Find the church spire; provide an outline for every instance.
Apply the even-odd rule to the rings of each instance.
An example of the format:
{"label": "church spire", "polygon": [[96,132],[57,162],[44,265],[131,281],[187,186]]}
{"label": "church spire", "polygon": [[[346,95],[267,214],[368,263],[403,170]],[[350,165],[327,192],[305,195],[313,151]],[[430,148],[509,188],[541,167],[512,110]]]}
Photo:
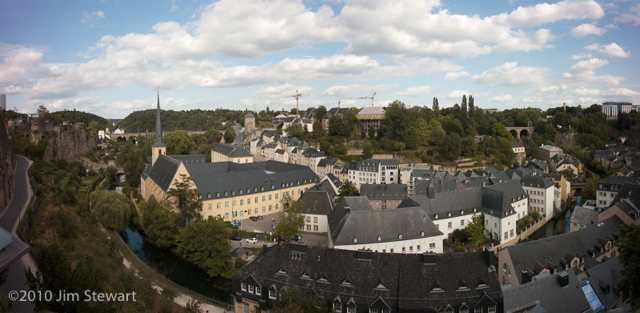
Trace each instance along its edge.
{"label": "church spire", "polygon": [[159,92],[158,90],[157,103],[156,126],[155,135],[155,141],[154,146],[156,145],[160,145],[164,146],[163,142],[162,141],[162,136],[161,115],[159,97]]}

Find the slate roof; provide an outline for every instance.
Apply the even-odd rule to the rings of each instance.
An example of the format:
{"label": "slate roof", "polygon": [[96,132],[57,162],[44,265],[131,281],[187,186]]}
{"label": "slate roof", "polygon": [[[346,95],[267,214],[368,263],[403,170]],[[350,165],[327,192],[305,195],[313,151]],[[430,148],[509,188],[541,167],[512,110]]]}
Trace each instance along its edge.
{"label": "slate roof", "polygon": [[279,154],[284,155],[284,154],[286,151],[282,149],[279,149],[275,151],[275,154]]}
{"label": "slate roof", "polygon": [[[621,220],[616,216],[612,216],[604,221],[573,232],[513,245],[506,248],[511,258],[514,269],[513,273],[518,273],[517,279],[521,284],[525,282],[544,268],[555,267],[556,269],[560,266],[563,269],[565,264],[575,257],[582,258],[591,258],[591,253],[596,251],[595,247],[600,247],[605,244],[607,240],[613,240],[620,236],[620,230],[623,224]],[[536,266],[542,267],[536,270]],[[596,257],[601,253],[597,252]]]}
{"label": "slate roof", "polygon": [[553,181],[561,181],[562,177],[563,174],[559,173],[544,173],[539,176],[541,176],[545,178],[547,178]]}
{"label": "slate roof", "polygon": [[177,160],[166,155],[159,155],[152,167],[149,173],[149,176],[162,190],[166,192],[171,184],[174,177],[181,163],[181,162]]}
{"label": "slate roof", "polygon": [[224,162],[197,164],[189,164],[185,165],[187,170],[192,177],[202,196],[202,200],[233,197],[242,194],[250,194],[282,189],[294,186],[299,186],[318,182],[319,178],[312,170],[305,166],[298,165],[273,161],[239,164],[231,162]]}
{"label": "slate roof", "polygon": [[408,189],[406,184],[362,184],[360,190],[360,195],[365,196],[370,200],[401,200],[405,198],[408,193]]}
{"label": "slate roof", "polygon": [[237,157],[251,157],[252,155],[240,146],[231,145],[223,143],[221,143],[211,149],[213,150],[212,151],[219,153],[228,157],[234,158]]}
{"label": "slate roof", "polygon": [[546,179],[545,178],[538,175],[529,175],[521,178],[520,182],[522,186],[534,188],[541,188],[545,189],[553,187],[554,185],[550,180]]}
{"label": "slate roof", "polygon": [[511,181],[485,187],[482,187],[482,206],[485,213],[495,216],[502,217],[515,214],[515,211],[511,205],[511,203],[528,197],[521,185],[517,182]]}
{"label": "slate roof", "polygon": [[245,118],[255,118],[255,117],[251,111],[248,111],[245,116]]}
{"label": "slate roof", "polygon": [[307,190],[309,191],[323,191],[327,192],[332,199],[337,195],[337,194],[334,189],[330,182],[326,180],[320,180],[322,181]]}
{"label": "slate roof", "polygon": [[480,213],[482,202],[482,189],[467,189],[447,192],[437,193],[433,199],[423,195],[411,196],[401,202],[398,208],[411,207],[418,206],[422,207],[432,220],[436,220],[467,215],[475,213]]}
{"label": "slate roof", "polygon": [[[329,308],[334,301],[341,303],[345,313],[348,302],[355,304],[357,313],[369,312],[369,308],[379,308],[383,303],[392,308],[391,312],[433,312],[432,308],[450,306],[457,309],[466,305],[472,308],[476,307],[478,312],[486,312],[488,305],[496,304],[497,312],[503,312],[503,303],[502,294],[495,270],[489,270],[486,255],[482,252],[428,255],[412,254],[370,253],[309,246],[302,246],[286,243],[281,243],[271,248],[267,248],[234,275],[232,286],[232,294],[237,302],[246,299],[260,304],[263,311],[272,308],[274,301],[268,298],[268,292],[271,287],[277,291],[295,286],[306,292],[313,292],[326,301]],[[254,295],[241,291],[240,283],[242,282],[260,284],[262,294]],[[463,283],[469,290],[458,291]]]}
{"label": "slate roof", "polygon": [[511,142],[510,144],[512,148],[521,148],[525,147],[524,144],[525,143],[519,142]]}
{"label": "slate roof", "polygon": [[331,173],[328,173],[325,177],[333,182],[334,185],[339,189],[342,184],[342,183],[336,176]]}
{"label": "slate roof", "polygon": [[337,158],[331,158],[329,159],[323,159],[319,161],[318,166],[319,167],[326,167],[329,165],[333,166],[339,162],[340,160]]}
{"label": "slate roof", "polygon": [[600,180],[597,185],[597,190],[608,191],[618,191],[624,184],[629,183],[637,183],[637,179],[630,177],[612,175]]}
{"label": "slate roof", "polygon": [[[346,197],[339,203],[334,211],[329,216],[329,225],[331,233],[331,238],[334,245],[354,245],[354,238],[357,238],[357,244],[375,243],[379,242],[378,237],[381,237],[381,242],[387,242],[429,237],[442,235],[422,208],[418,207],[401,208],[392,210],[373,210],[367,197]],[[398,239],[401,233],[403,239]]]}
{"label": "slate roof", "polygon": [[460,184],[457,178],[447,178],[445,179],[434,178],[427,180],[419,179],[414,181],[414,195],[428,195],[430,189],[432,189],[434,193],[447,192],[461,189]]}
{"label": "slate roof", "polygon": [[327,215],[331,213],[334,207],[333,201],[327,191],[317,191],[309,190],[303,193],[302,200],[304,205],[302,213],[308,214]]}
{"label": "slate roof", "polygon": [[141,175],[143,180],[147,180],[146,179],[149,175],[151,171],[152,167],[152,166],[150,163],[146,168]]}
{"label": "slate roof", "polygon": [[538,148],[549,151],[550,152],[557,152],[561,151],[561,149],[557,147],[549,145],[542,145]]}
{"label": "slate roof", "polygon": [[620,300],[620,298],[614,289],[617,288],[619,281],[623,279],[622,271],[625,267],[620,263],[619,256],[606,261],[587,270],[586,273],[594,290],[607,310],[611,308]]}
{"label": "slate roof", "polygon": [[599,212],[595,210],[584,208],[580,206],[576,206],[573,213],[572,212],[570,223],[574,223],[578,225],[589,225],[594,224],[598,222],[598,216]]}
{"label": "slate roof", "polygon": [[199,154],[196,154],[192,155],[170,155],[168,156],[180,162],[185,164],[198,163],[205,163],[206,159],[204,155]]}
{"label": "slate roof", "polygon": [[354,168],[351,170],[364,171],[372,171],[377,172],[381,165],[389,165],[393,166],[394,165],[398,165],[398,159],[362,159],[355,162]]}
{"label": "slate roof", "polygon": [[563,288],[559,283],[559,273],[543,276],[539,276],[533,281],[526,284],[515,287],[510,284],[502,286],[505,312],[531,312],[525,309],[534,307],[537,305],[545,309],[539,312],[585,312],[590,310],[590,306],[580,286],[580,283],[574,271],[569,270],[563,273],[568,273],[568,285]]}
{"label": "slate roof", "polygon": [[316,150],[315,148],[308,148],[303,151],[303,155],[306,157],[316,158],[321,157],[325,157],[325,155],[323,151]]}

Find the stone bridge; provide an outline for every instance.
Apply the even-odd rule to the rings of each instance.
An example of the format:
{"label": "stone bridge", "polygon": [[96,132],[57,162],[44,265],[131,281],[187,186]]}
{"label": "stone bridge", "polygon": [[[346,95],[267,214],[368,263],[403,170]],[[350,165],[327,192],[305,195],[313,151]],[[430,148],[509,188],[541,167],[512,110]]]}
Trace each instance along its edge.
{"label": "stone bridge", "polygon": [[[155,137],[155,132],[139,132],[135,133],[130,133],[116,134],[112,133],[108,135],[114,140],[118,139],[119,138],[124,138],[128,140],[129,140],[130,137],[151,136],[152,138]],[[204,134],[206,132],[204,131],[187,131],[188,135],[200,134]],[[163,136],[165,136],[168,132],[169,131],[163,131]]]}
{"label": "stone bridge", "polygon": [[522,137],[527,137],[531,136],[531,135],[535,129],[535,127],[531,126],[527,127],[506,127],[507,130],[513,134],[516,139],[520,139]]}

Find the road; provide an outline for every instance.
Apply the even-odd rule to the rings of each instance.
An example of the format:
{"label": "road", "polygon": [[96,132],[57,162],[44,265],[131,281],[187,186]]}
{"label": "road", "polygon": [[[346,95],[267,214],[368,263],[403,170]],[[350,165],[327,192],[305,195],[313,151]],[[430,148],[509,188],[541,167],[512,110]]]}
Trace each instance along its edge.
{"label": "road", "polygon": [[[28,198],[28,188],[26,176],[26,172],[28,167],[28,161],[23,157],[17,155],[17,169],[14,184],[14,195],[11,203],[7,210],[0,218],[0,226],[11,233],[19,218],[20,212],[27,202]],[[8,268],[7,282],[0,287],[0,292],[6,296],[10,290],[15,290],[17,291],[22,290],[29,291],[25,273],[25,269],[21,261],[17,261]],[[12,302],[9,312],[34,312],[34,305],[29,302]]]}

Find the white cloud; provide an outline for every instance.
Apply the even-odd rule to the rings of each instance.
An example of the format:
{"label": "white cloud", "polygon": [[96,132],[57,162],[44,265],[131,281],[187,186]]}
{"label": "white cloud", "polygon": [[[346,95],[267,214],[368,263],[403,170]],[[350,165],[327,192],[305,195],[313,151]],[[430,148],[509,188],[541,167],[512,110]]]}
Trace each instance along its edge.
{"label": "white cloud", "polygon": [[541,103],[545,101],[544,98],[540,97],[526,97],[522,99],[522,102],[527,103]]}
{"label": "white cloud", "polygon": [[343,86],[345,85],[337,86],[333,86],[326,89],[325,90],[322,95],[325,96],[351,97],[365,96],[369,96],[375,92],[379,92],[388,90],[392,89],[397,85],[373,85],[369,86],[365,85],[351,85]]}
{"label": "white cloud", "polygon": [[591,58],[592,56],[592,54],[590,53],[583,53],[576,55],[572,55],[572,59],[575,60],[577,60],[587,58]]}
{"label": "white cloud", "polygon": [[490,17],[492,20],[499,24],[508,25],[514,27],[530,27],[558,21],[566,19],[599,19],[604,16],[605,12],[599,4],[594,1],[580,1],[576,2],[570,1],[563,1],[554,4],[544,3],[533,6],[525,7],[520,7],[508,14],[505,13]]}
{"label": "white cloud", "polygon": [[462,77],[469,76],[470,74],[469,72],[465,71],[461,71],[457,72],[449,72],[445,75],[444,79],[447,80],[457,80],[457,79]]}
{"label": "white cloud", "polygon": [[454,90],[448,94],[448,98],[453,99],[461,99],[463,95],[468,95],[472,94],[468,92],[463,90]]}
{"label": "white cloud", "polygon": [[568,83],[577,88],[584,88],[589,85],[601,83],[606,83],[610,86],[617,86],[626,79],[620,76],[604,75],[598,76],[595,72],[595,70],[601,68],[609,63],[609,61],[596,58],[592,58],[592,59],[580,61],[572,66],[569,72],[563,73],[563,77],[566,81]]}
{"label": "white cloud", "polygon": [[488,100],[496,102],[507,103],[512,102],[513,99],[511,95],[507,94],[500,93],[498,96],[493,97]]}
{"label": "white cloud", "polygon": [[500,66],[485,71],[481,74],[471,76],[472,80],[484,83],[491,83],[501,81],[506,85],[511,86],[531,86],[540,85],[545,82],[545,77],[549,69],[545,68],[524,66],[519,67],[517,62],[507,62]]}
{"label": "white cloud", "polygon": [[596,43],[585,47],[585,49],[592,50],[596,51],[610,57],[618,57],[623,58],[628,57],[631,55],[627,52],[625,52],[623,48],[616,43],[612,43],[608,45],[601,45]]}
{"label": "white cloud", "polygon": [[496,47],[496,51],[505,53],[506,52],[511,52],[522,51],[526,52],[536,50],[541,50],[545,48],[550,48],[553,46],[546,43],[554,38],[549,29],[540,29],[536,31],[529,33],[520,30],[512,32],[512,36],[499,43]]}
{"label": "white cloud", "polygon": [[595,35],[600,36],[605,33],[607,32],[607,30],[603,28],[599,28],[593,23],[586,23],[578,26],[571,30],[571,33],[573,37],[582,37],[590,35]]}
{"label": "white cloud", "polygon": [[572,92],[576,95],[579,96],[593,96],[601,94],[599,89],[576,89]]}
{"label": "white cloud", "polygon": [[259,89],[256,94],[261,98],[274,99],[282,99],[287,98],[294,95],[296,91],[304,97],[310,95],[313,88],[309,86],[295,86],[287,83],[285,84],[273,87],[264,87]]}
{"label": "white cloud", "polygon": [[410,87],[405,90],[405,91],[395,93],[398,95],[412,96],[421,94],[425,94],[430,92],[434,89],[431,87],[426,85],[424,86],[414,87]]}
{"label": "white cloud", "polygon": [[630,8],[630,13],[624,13],[621,15],[614,18],[615,23],[616,22],[625,23],[633,23],[634,27],[640,25],[640,4],[637,5]]}
{"label": "white cloud", "polygon": [[100,10],[101,11],[95,11],[91,12],[85,11],[83,12],[82,23],[85,23],[91,20],[100,20],[105,18],[105,16],[104,12]]}

